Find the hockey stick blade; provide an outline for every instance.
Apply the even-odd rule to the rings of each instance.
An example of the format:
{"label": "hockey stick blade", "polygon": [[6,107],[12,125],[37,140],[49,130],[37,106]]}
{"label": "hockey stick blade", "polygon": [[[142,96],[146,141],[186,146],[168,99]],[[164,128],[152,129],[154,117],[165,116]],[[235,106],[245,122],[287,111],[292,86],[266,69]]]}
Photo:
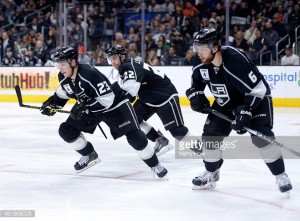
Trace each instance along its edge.
{"label": "hockey stick blade", "polygon": [[[274,139],[267,136],[255,130],[251,129],[247,127],[244,127],[249,133],[254,135],[270,143],[278,146],[281,148],[285,149],[290,152],[294,154],[295,155],[300,157],[300,153],[288,147],[287,147]],[[211,108],[206,108],[206,111],[228,122],[232,123],[234,121],[227,116],[223,114],[218,112],[215,110]]]}
{"label": "hockey stick blade", "polygon": [[[21,90],[18,84],[17,86],[16,84],[15,89],[16,93],[20,108],[21,107],[35,109],[40,109],[40,107],[39,106],[35,106],[24,104],[23,102]],[[59,109],[53,109],[53,111],[63,113],[70,113],[70,111],[63,110]]]}
{"label": "hockey stick blade", "polygon": [[16,93],[20,108],[21,107],[25,106],[24,105],[22,100],[22,96],[21,91],[19,85],[16,85],[15,88]]}

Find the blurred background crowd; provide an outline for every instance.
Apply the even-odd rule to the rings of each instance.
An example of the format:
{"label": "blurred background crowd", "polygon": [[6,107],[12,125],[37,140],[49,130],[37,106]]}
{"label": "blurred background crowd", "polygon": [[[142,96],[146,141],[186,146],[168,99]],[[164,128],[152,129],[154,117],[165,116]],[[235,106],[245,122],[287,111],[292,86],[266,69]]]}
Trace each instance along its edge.
{"label": "blurred background crowd", "polygon": [[[145,62],[151,65],[192,65],[194,53],[191,47],[195,33],[204,27],[217,29],[221,36],[221,44],[226,45],[225,31],[226,15],[225,0],[123,0],[66,1],[40,0],[0,0],[0,66],[53,66],[52,55],[55,49],[66,43],[78,49],[80,62],[95,65],[107,65],[106,52],[111,46],[118,44],[124,46],[128,51],[129,56],[138,59],[142,59],[141,55],[142,49],[145,55]],[[230,0],[230,35],[227,44],[245,51],[252,60],[259,65],[269,64],[294,65],[299,65],[299,60],[297,47],[299,40],[297,36],[300,35],[300,0]],[[143,2],[146,10],[145,17],[146,26],[142,31],[141,8]],[[145,41],[141,45],[141,35],[143,31]],[[67,8],[62,16],[62,3]],[[63,19],[67,20],[61,23]]]}

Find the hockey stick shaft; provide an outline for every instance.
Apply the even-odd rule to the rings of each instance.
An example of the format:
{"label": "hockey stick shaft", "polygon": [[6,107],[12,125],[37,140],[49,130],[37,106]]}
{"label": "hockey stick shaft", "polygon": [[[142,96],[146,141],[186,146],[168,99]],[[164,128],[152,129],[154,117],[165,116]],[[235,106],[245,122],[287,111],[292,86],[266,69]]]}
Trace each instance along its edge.
{"label": "hockey stick shaft", "polygon": [[[40,111],[40,107],[39,106],[35,106],[24,104],[23,101],[21,90],[18,84],[17,86],[16,84],[15,89],[17,96],[18,102],[20,107],[35,109],[39,109]],[[66,113],[70,114],[72,112],[68,111],[59,109],[53,109],[53,111],[61,113]],[[101,124],[97,124],[100,130],[106,139],[107,139],[107,137],[104,131],[100,125]]]}
{"label": "hockey stick shaft", "polygon": [[[39,106],[35,106],[24,104],[23,101],[21,91],[19,85],[17,85],[16,84],[15,89],[17,96],[20,108],[21,107],[35,109],[40,109],[40,107]],[[70,111],[63,110],[57,109],[53,109],[53,111],[63,113],[70,113]]]}
{"label": "hockey stick shaft", "polygon": [[[254,135],[270,143],[278,146],[285,149],[294,154],[298,156],[300,156],[300,153],[294,150],[287,147],[274,139],[263,134],[262,133],[247,127],[244,127],[249,133]],[[211,108],[206,108],[206,112],[207,111],[212,114],[228,122],[232,123],[234,121],[227,116],[223,114],[218,112],[215,110]]]}

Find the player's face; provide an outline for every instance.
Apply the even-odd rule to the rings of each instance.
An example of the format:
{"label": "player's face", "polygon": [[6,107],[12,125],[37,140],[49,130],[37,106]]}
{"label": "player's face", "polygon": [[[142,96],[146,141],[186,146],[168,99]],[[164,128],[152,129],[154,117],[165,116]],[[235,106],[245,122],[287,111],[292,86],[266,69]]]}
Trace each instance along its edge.
{"label": "player's face", "polygon": [[109,57],[108,58],[109,62],[114,68],[118,70],[121,64],[120,58],[119,55],[115,54]]}
{"label": "player's face", "polygon": [[70,64],[66,61],[63,61],[55,63],[55,67],[66,77],[71,77],[72,75],[72,69]]}
{"label": "player's face", "polygon": [[197,53],[203,64],[210,64],[212,62],[213,58],[213,56],[211,52],[211,48],[207,45],[200,44],[196,45],[194,43],[194,51]]}

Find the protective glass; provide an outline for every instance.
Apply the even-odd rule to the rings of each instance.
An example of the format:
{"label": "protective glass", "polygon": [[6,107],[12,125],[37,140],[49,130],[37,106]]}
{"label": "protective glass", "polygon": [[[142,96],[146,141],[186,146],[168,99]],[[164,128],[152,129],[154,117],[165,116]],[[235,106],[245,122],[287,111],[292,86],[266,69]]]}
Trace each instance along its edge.
{"label": "protective glass", "polygon": [[54,64],[56,68],[61,69],[66,67],[70,65],[69,64],[67,61],[61,61],[59,62],[55,62]]}

